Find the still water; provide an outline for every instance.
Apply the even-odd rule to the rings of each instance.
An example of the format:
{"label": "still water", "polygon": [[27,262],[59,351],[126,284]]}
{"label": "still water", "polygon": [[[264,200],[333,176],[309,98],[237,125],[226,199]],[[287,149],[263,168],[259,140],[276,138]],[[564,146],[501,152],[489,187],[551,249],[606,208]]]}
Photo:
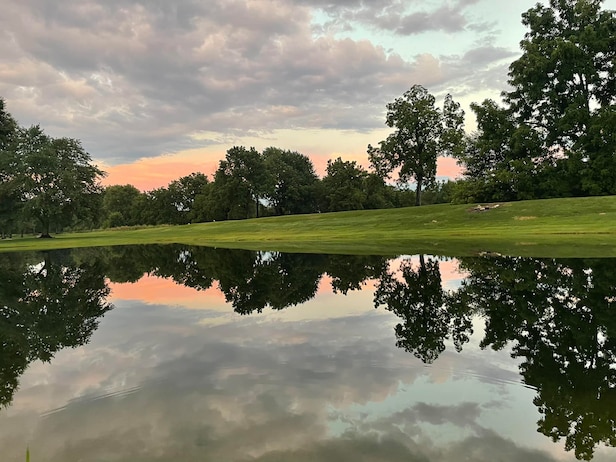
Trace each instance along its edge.
{"label": "still water", "polygon": [[23,461],[28,447],[32,462],[103,461],[464,461],[615,461],[616,451],[616,260],[566,260],[494,257],[446,259],[425,255],[389,259],[382,257],[307,255],[224,250],[182,246],[136,246],[26,254],[0,254],[0,461]]}

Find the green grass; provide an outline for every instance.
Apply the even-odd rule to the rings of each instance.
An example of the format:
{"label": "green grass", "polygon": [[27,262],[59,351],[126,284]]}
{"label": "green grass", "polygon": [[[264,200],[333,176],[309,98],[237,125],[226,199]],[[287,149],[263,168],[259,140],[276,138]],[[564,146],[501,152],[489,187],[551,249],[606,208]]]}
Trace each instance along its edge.
{"label": "green grass", "polygon": [[398,209],[346,212],[278,217],[176,226],[151,227],[138,229],[108,230],[59,235],[52,239],[22,238],[0,241],[0,251],[32,250],[132,244],[174,243],[260,250],[274,250],[299,252],[396,255],[400,254],[427,253],[455,256],[473,255],[483,252],[494,252],[508,255],[570,257],[616,257],[616,196],[603,197],[556,199],[502,203],[496,208],[481,212],[475,211],[473,205],[454,205],[446,204]]}

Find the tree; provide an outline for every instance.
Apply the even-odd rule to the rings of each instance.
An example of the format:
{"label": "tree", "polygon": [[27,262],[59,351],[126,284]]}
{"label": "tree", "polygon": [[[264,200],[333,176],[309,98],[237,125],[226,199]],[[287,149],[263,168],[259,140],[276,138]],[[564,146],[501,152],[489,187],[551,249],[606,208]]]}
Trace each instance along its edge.
{"label": "tree", "polygon": [[[220,162],[217,173],[224,175],[234,180],[234,183],[243,186],[248,191],[249,197],[255,205],[255,216],[259,218],[260,201],[269,195],[273,187],[273,180],[266,168],[263,156],[254,148],[247,149],[244,147],[239,147],[235,146],[228,150],[225,159]],[[250,218],[249,211],[245,218]]]}
{"label": "tree", "polygon": [[42,232],[41,237],[50,237],[50,224],[62,225],[68,223],[84,204],[83,197],[101,190],[98,181],[105,173],[90,163],[91,159],[78,140],[67,138],[55,139],[47,136],[40,127],[34,126],[20,132],[13,156],[15,160],[15,181],[24,206],[25,213],[38,221]]}
{"label": "tree", "polygon": [[396,130],[380,143],[378,148],[368,145],[368,153],[371,164],[380,175],[388,178],[393,171],[398,170],[398,181],[403,184],[413,180],[416,184],[416,205],[421,205],[421,195],[423,188],[434,182],[436,173],[436,159],[439,154],[450,155],[457,155],[462,152],[464,133],[462,127],[464,120],[464,114],[459,105],[453,101],[451,95],[446,96],[442,111],[435,107],[435,99],[422,85],[413,85],[402,97],[387,105],[386,125]]}
{"label": "tree", "polygon": [[541,197],[544,193],[540,190],[542,182],[538,181],[541,170],[540,155],[542,148],[537,132],[530,129],[528,125],[518,123],[512,110],[501,106],[493,100],[487,99],[480,104],[472,103],[471,108],[476,115],[477,131],[468,138],[465,151],[459,157],[465,168],[464,173],[466,180],[463,187],[467,202],[492,201],[508,201]]}
{"label": "tree", "polygon": [[273,187],[268,197],[269,201],[273,207],[276,215],[311,213],[318,211],[317,196],[317,188],[318,178],[314,170],[314,166],[308,157],[299,153],[268,146],[263,152],[265,166],[273,179]]}
{"label": "tree", "polygon": [[103,224],[106,227],[129,226],[140,224],[137,207],[139,198],[142,194],[137,188],[132,185],[129,184],[125,185],[114,185],[106,187],[103,192],[103,198],[102,205],[104,217]]}
{"label": "tree", "polygon": [[[616,122],[616,75],[613,68],[616,58],[616,17],[613,11],[601,11],[602,0],[550,0],[549,6],[538,4],[522,15],[522,22],[529,29],[521,43],[522,56],[509,66],[509,83],[513,89],[503,94],[508,107],[501,112],[510,120],[500,120],[505,124],[487,125],[480,128],[479,153],[486,155],[482,141],[486,139],[497,140],[503,147],[492,151],[506,158],[509,154],[506,146],[516,144],[514,158],[526,164],[525,169],[534,175],[533,181],[516,186],[516,198],[546,197],[550,196],[616,194],[616,138],[613,127]],[[500,183],[512,182],[519,174],[514,166],[512,173],[514,179],[501,178]],[[535,186],[550,183],[550,188],[538,191]]]}
{"label": "tree", "polygon": [[21,207],[20,197],[15,177],[17,157],[13,154],[18,132],[18,127],[17,123],[10,113],[6,112],[4,100],[0,98],[0,233],[1,237],[10,236],[13,230],[14,224],[18,217]]}
{"label": "tree", "polygon": [[364,182],[368,176],[368,172],[358,165],[356,161],[343,161],[339,156],[336,160],[328,160],[326,171],[327,175],[322,179],[322,200],[321,211],[335,211],[356,210],[363,209],[367,197]]}
{"label": "tree", "polygon": [[180,178],[171,182],[168,187],[173,206],[178,212],[178,219],[177,224],[186,224],[192,221],[195,198],[200,194],[203,189],[209,182],[207,176],[199,172],[196,172]]}

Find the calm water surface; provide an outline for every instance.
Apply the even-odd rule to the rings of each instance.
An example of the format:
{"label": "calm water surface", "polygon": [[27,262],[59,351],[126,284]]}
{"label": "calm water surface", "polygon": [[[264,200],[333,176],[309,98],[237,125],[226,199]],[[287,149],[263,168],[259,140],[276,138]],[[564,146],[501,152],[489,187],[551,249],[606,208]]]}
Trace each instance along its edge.
{"label": "calm water surface", "polygon": [[399,258],[278,254],[178,246],[141,246],[29,254],[0,254],[0,461],[23,461],[28,446],[32,462],[101,461],[465,461],[615,461],[616,455],[616,260],[558,260],[494,257],[447,259],[424,255]]}

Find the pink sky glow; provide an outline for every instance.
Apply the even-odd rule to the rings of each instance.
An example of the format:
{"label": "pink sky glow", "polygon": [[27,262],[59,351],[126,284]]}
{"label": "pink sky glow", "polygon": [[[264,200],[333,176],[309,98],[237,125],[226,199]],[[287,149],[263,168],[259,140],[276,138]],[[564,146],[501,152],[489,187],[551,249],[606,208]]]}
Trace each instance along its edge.
{"label": "pink sky glow", "polygon": [[[218,161],[211,160],[201,161],[191,159],[187,160],[173,157],[141,158],[133,163],[102,167],[107,173],[107,177],[103,179],[102,184],[106,186],[130,184],[142,191],[150,191],[154,189],[167,186],[172,181],[195,172],[205,173],[211,181],[218,166]],[[437,164],[437,177],[447,177],[453,179],[459,177],[461,170],[453,158],[439,157]],[[324,156],[311,156],[317,175],[324,176],[328,158]],[[355,158],[340,156],[345,160],[355,160],[366,168],[368,167],[367,159]],[[224,158],[224,154],[221,154],[220,159]]]}

